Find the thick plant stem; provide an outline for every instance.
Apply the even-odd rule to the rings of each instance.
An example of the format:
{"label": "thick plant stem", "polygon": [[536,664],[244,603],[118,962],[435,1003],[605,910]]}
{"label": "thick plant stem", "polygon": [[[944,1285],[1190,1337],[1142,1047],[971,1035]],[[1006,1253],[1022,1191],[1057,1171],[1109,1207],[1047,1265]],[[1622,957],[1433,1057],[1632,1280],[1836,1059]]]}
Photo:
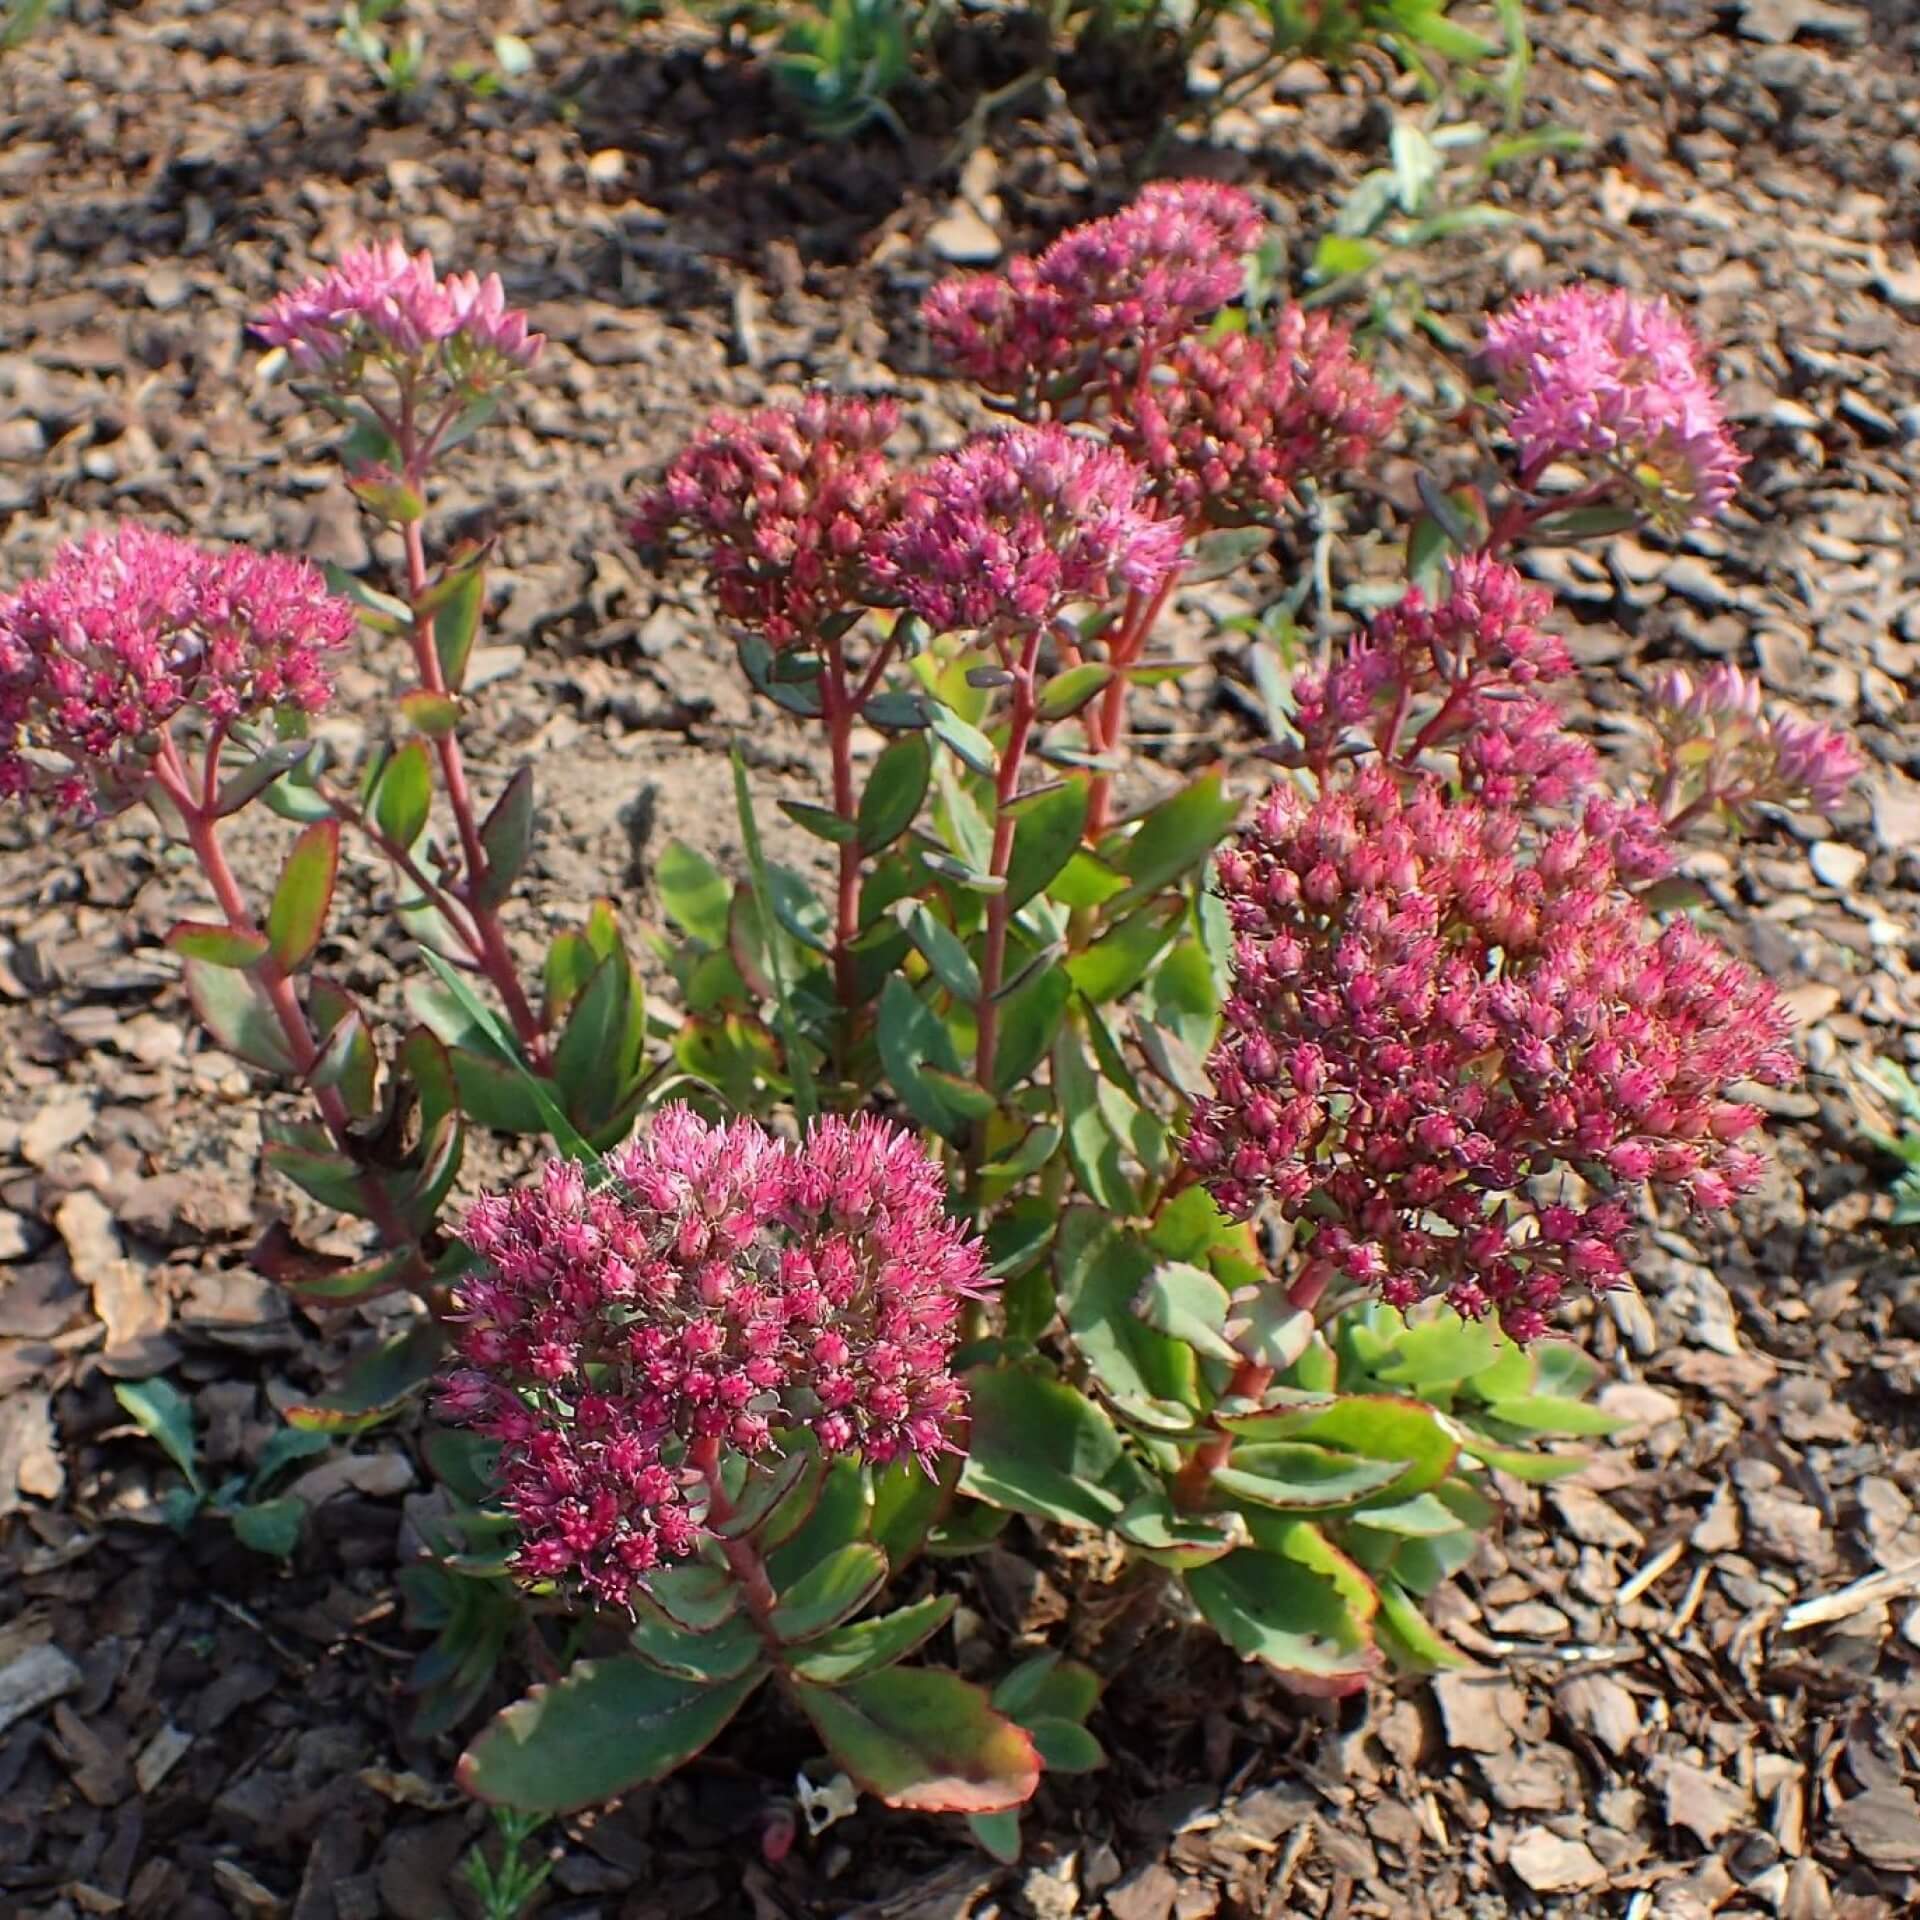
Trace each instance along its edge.
{"label": "thick plant stem", "polygon": [[[260,933],[221,845],[213,810],[194,790],[171,739],[165,739],[154,771],[158,782],[180,815],[191,851],[229,927],[250,936]],[[251,968],[275,1017],[296,1073],[305,1082],[319,1060],[321,1050],[289,977],[269,950]],[[385,1244],[397,1250],[417,1242],[373,1177],[362,1171],[356,1182]],[[310,1085],[309,1089],[330,1137],[343,1155],[358,1164],[357,1144],[351,1132],[351,1115],[336,1087]]]}
{"label": "thick plant stem", "polygon": [[[545,1031],[530,1006],[495,911],[482,897],[488,862],[457,736],[450,732],[435,737],[433,747],[464,855],[467,879],[458,894],[473,922],[480,948],[479,963],[506,1007],[517,1036],[536,1067],[545,1064]],[[413,610],[412,645],[421,686],[429,693],[445,695],[447,690],[438,655],[431,615],[421,611],[428,587],[424,540],[418,520],[404,526],[410,603]]]}
{"label": "thick plant stem", "polygon": [[[1127,696],[1130,688],[1129,671],[1137,662],[1178,580],[1176,569],[1150,597],[1131,591],[1120,623],[1109,645],[1109,661],[1116,670],[1089,712],[1090,746],[1097,755],[1110,755],[1125,741],[1127,730]],[[1090,846],[1105,834],[1111,819],[1113,774],[1103,771],[1095,773],[1090,784],[1088,812],[1084,837]]]}
{"label": "thick plant stem", "polygon": [[[1041,635],[1037,629],[1024,639],[1017,661],[1008,659],[1012,676],[1008,741],[1000,756],[996,779],[996,813],[990,860],[990,877],[1004,882],[1008,874],[1016,824],[1010,808],[1019,791],[1021,770],[1036,714],[1036,676]],[[993,1093],[999,1017],[998,996],[1003,982],[1011,907],[1004,887],[986,898],[986,942],[980,967],[981,993],[977,1010],[976,1079],[984,1090]]]}
{"label": "thick plant stem", "polygon": [[[774,1644],[770,1621],[777,1600],[761,1554],[749,1537],[731,1538],[715,1534],[750,1614],[769,1644]],[[702,1475],[708,1490],[708,1525],[724,1523],[734,1511],[726,1495],[720,1471],[718,1437],[707,1436],[690,1443],[689,1464]]]}
{"label": "thick plant stem", "polygon": [[[1227,1462],[1234,1441],[1231,1433],[1217,1430],[1202,1441],[1181,1469],[1174,1486],[1175,1505],[1190,1511],[1206,1504],[1214,1473]],[[1230,1379],[1224,1398],[1259,1400],[1273,1379],[1274,1368],[1243,1358]]]}

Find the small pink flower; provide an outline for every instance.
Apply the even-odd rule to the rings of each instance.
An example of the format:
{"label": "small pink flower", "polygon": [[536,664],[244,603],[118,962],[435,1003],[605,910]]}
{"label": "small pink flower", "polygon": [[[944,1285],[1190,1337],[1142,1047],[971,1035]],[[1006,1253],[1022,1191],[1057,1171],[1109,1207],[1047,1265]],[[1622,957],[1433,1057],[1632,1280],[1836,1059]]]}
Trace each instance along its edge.
{"label": "small pink flower", "polygon": [[1555,460],[1603,468],[1620,481],[1635,503],[1661,524],[1675,526],[1711,520],[1731,500],[1744,459],[1733,443],[1698,338],[1665,300],[1579,282],[1552,294],[1527,296],[1489,323],[1484,355],[1506,402],[1526,485]]}
{"label": "small pink flower", "polygon": [[50,792],[60,805],[82,811],[120,807],[136,797],[150,766],[158,735],[189,706],[223,727],[282,707],[317,712],[330,698],[329,659],[349,641],[357,621],[349,603],[328,591],[318,570],[303,561],[241,549],[217,551],[129,522],[60,548],[47,572],[0,601],[0,793]]}
{"label": "small pink flower", "polygon": [[1712,1209],[1753,1188],[1761,1163],[1735,1142],[1756,1116],[1730,1090],[1747,1078],[1781,1084],[1795,1076],[1784,1014],[1770,986],[1684,919],[1650,932],[1615,851],[1617,822],[1607,810],[1541,833],[1513,812],[1374,762],[1316,798],[1279,786],[1217,868],[1235,944],[1222,1036],[1208,1065],[1216,1092],[1195,1110],[1186,1156],[1225,1207],[1242,1212],[1266,1196],[1310,1230],[1309,1257],[1372,1285],[1394,1305],[1442,1295],[1468,1318],[1494,1312],[1516,1340],[1535,1338],[1568,1284],[1603,1290],[1624,1283],[1633,1217],[1630,1191],[1651,1181]]}
{"label": "small pink flower", "polygon": [[1790,712],[1766,710],[1758,684],[1730,663],[1719,663],[1697,682],[1683,669],[1672,669],[1657,682],[1652,697],[1654,722],[1664,744],[1674,800],[1699,799],[1737,816],[1756,803],[1789,804],[1804,800],[1823,813],[1834,812],[1865,765],[1857,748],[1845,734]]}
{"label": "small pink flower", "polygon": [[723,612],[779,649],[816,644],[822,624],[858,601],[866,546],[891,517],[897,484],[884,446],[899,422],[895,403],[836,396],[819,389],[795,406],[764,409],[746,417],[716,412],[639,504],[630,534],[645,551],[661,547],[676,535],[707,569]]}
{"label": "small pink flower", "polygon": [[529,370],[539,358],[545,337],[528,331],[525,313],[507,307],[498,276],[454,275],[440,281],[428,251],[410,255],[398,239],[345,251],[338,265],[272,300],[254,323],[254,330],[271,345],[284,348],[301,369],[352,378],[366,357],[417,370],[439,355],[456,383],[477,387],[510,370]]}
{"label": "small pink flower", "polygon": [[1104,602],[1128,590],[1151,594],[1178,563],[1185,532],[1178,522],[1155,517],[1146,474],[1124,454],[1060,426],[1019,427],[979,439],[929,464],[909,489],[898,517],[875,541],[870,571],[881,590],[916,612],[936,631],[1033,628],[1047,623],[1072,601]]}
{"label": "small pink flower", "polygon": [[529,1578],[562,1578],[609,1605],[626,1606],[649,1570],[697,1545],[702,1496],[685,1469],[689,1442],[717,1443],[756,1456],[774,1449],[781,1431],[807,1428],[826,1453],[856,1452],[877,1464],[912,1455],[931,1465],[963,1409],[963,1389],[950,1368],[961,1305],[986,1291],[980,1248],[946,1212],[944,1175],[912,1136],[880,1120],[827,1118],[796,1148],[747,1120],[712,1126],[684,1107],[669,1107],[607,1161],[610,1184],[594,1191],[574,1163],[549,1161],[537,1182],[475,1201],[462,1230],[484,1267],[457,1289],[459,1365],[444,1378],[440,1412],[505,1441],[500,1490],[522,1533],[518,1568]]}
{"label": "small pink flower", "polygon": [[1004,274],[983,274],[942,282],[927,296],[922,315],[936,348],[955,369],[997,392],[1013,394],[1093,372],[1105,359],[1120,354],[1149,356],[1238,296],[1244,282],[1244,259],[1265,223],[1253,198],[1239,189],[1198,181],[1156,182],[1120,213],[1071,228],[1038,257],[1016,256]]}
{"label": "small pink flower", "polygon": [[1197,338],[1179,341],[1163,365],[1162,376],[1116,392],[1112,437],[1153,473],[1157,495],[1171,512],[1188,521],[1230,526],[1270,522],[1286,510],[1301,479],[1325,479],[1364,460],[1383,440],[1398,414],[1398,402],[1380,389],[1369,370],[1353,354],[1346,331],[1325,317],[1288,306],[1267,333],[1231,332],[1215,342]]}

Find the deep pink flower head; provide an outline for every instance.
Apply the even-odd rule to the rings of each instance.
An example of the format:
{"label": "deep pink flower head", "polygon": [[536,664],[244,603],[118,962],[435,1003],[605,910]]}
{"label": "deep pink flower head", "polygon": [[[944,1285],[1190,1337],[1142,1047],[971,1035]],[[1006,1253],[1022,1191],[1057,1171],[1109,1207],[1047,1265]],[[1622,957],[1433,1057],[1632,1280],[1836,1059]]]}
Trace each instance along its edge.
{"label": "deep pink flower head", "polygon": [[928,294],[922,314],[936,348],[953,368],[997,392],[1015,394],[1094,371],[1109,356],[1152,354],[1233,300],[1243,289],[1245,255],[1257,241],[1265,222],[1256,202],[1242,190],[1200,181],[1156,182],[1120,213],[1071,228],[1038,257],[1017,256],[1003,274],[980,274],[943,282]]}
{"label": "deep pink flower head", "polygon": [[1662,299],[1581,283],[1551,294],[1527,296],[1489,322],[1484,354],[1509,408],[1509,424],[1528,484],[1550,463],[1563,460],[1590,470],[1596,466],[1617,477],[1637,505],[1659,524],[1675,526],[1712,520],[1732,497],[1744,459],[1734,444],[1700,344],[1688,323]]}
{"label": "deep pink flower head", "polygon": [[1145,472],[1123,453],[1056,425],[1016,428],[978,439],[928,465],[909,489],[897,519],[875,542],[870,571],[879,588],[921,616],[936,631],[1031,628],[1050,622],[1070,601],[1104,602],[1127,590],[1152,593],[1178,562],[1185,532],[1179,523],[1156,517]]}
{"label": "deep pink flower head", "polygon": [[1348,641],[1328,669],[1298,675],[1293,690],[1304,761],[1323,770],[1351,739],[1365,735],[1388,758],[1414,760],[1427,751],[1444,750],[1455,755],[1466,787],[1496,806],[1563,805],[1595,783],[1598,763],[1590,744],[1567,731],[1559,711],[1539,690],[1570,675],[1573,664],[1562,639],[1542,624],[1551,611],[1551,599],[1504,563],[1475,552],[1450,562],[1444,595],[1432,605],[1416,587]]}
{"label": "deep pink flower head", "polygon": [[1326,317],[1288,306],[1267,333],[1233,332],[1214,342],[1198,337],[1181,341],[1168,353],[1162,376],[1117,391],[1110,432],[1153,474],[1157,495],[1171,513],[1190,522],[1227,526],[1272,522],[1286,510],[1301,479],[1323,479],[1360,463],[1381,444],[1398,414],[1398,401],[1382,391],[1365,365],[1354,356],[1347,331]]}
{"label": "deep pink flower head", "polygon": [[897,498],[897,478],[884,446],[898,424],[898,406],[890,400],[873,401],[816,390],[795,406],[766,408],[744,417],[717,411],[673,462],[659,484],[641,497],[630,531],[643,550],[659,549],[676,536],[707,569],[720,605],[729,617],[781,648],[816,644],[823,623],[858,602],[867,545],[890,518]]}
{"label": "deep pink flower head", "polygon": [[332,375],[349,385],[369,356],[399,369],[422,370],[432,362],[458,386],[480,389],[512,371],[532,368],[544,346],[544,336],[528,331],[525,313],[508,307],[498,275],[457,274],[439,279],[429,252],[410,255],[396,238],[380,244],[347,250],[336,267],[275,298],[254,323],[254,330],[271,345],[285,348],[300,369]]}
{"label": "deep pink flower head", "polygon": [[705,1496],[688,1463],[689,1448],[713,1443],[756,1459],[778,1451],[782,1434],[805,1427],[829,1456],[856,1451],[877,1464],[912,1455],[930,1464],[946,1446],[964,1394],[950,1367],[961,1304],[985,1291],[981,1249],[945,1211],[945,1178],[912,1136],[881,1120],[824,1119],[800,1147],[781,1141],[750,1120],[715,1126],[673,1106],[607,1159],[608,1183],[596,1189],[578,1164],[552,1160],[528,1186],[476,1200],[460,1231],[484,1266],[456,1290],[461,1366],[442,1383],[441,1413],[502,1440],[501,1491],[522,1532],[517,1568],[529,1578],[563,1578],[610,1605],[624,1606],[655,1565],[693,1550]]}
{"label": "deep pink flower head", "polygon": [[1653,717],[1664,747],[1671,797],[1676,806],[1717,807],[1737,816],[1757,802],[1787,804],[1805,800],[1824,813],[1834,812],[1865,765],[1854,743],[1842,733],[1795,714],[1765,709],[1758,684],[1731,663],[1720,663],[1697,681],[1683,669],[1673,668],[1658,680],[1652,694]]}
{"label": "deep pink flower head", "polygon": [[1310,1269],[1367,1282],[1395,1306],[1441,1295],[1468,1318],[1495,1312],[1513,1338],[1533,1339],[1570,1282],[1604,1290],[1625,1282],[1634,1190],[1650,1182],[1679,1190],[1701,1208],[1721,1208],[1760,1179],[1760,1158],[1736,1143],[1761,1117],[1730,1091],[1742,1079],[1782,1083],[1795,1076],[1783,1011],[1768,984],[1684,919],[1651,932],[1616,860],[1617,824],[1609,808],[1528,841],[1521,816],[1372,762],[1317,799],[1277,786],[1217,871],[1236,942],[1223,1031],[1209,1064],[1216,1095],[1195,1110],[1186,1155],[1224,1206],[1242,1212],[1266,1196],[1311,1228]]}
{"label": "deep pink flower head", "polygon": [[331,695],[328,659],[350,639],[357,621],[349,603],[328,591],[318,570],[303,561],[241,549],[214,551],[131,522],[59,548],[48,571],[0,600],[0,793],[49,792],[62,804],[85,812],[129,803],[144,782],[160,732],[187,706],[224,725],[284,707],[316,712]]}

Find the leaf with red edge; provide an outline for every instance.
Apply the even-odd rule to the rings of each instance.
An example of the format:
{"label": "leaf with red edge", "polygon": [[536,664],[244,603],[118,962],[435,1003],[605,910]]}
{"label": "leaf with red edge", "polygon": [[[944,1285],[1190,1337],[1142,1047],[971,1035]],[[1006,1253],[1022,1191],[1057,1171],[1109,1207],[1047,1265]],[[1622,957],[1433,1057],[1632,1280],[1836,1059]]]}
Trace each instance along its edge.
{"label": "leaf with red edge", "polygon": [[602,1802],[660,1779],[692,1759],[720,1733],[764,1678],[767,1668],[758,1665],[726,1683],[711,1685],[662,1673],[635,1656],[578,1661],[560,1682],[533,1687],[523,1699],[499,1713],[462,1756],[456,1774],[462,1787],[482,1800],[530,1813],[564,1814]]}
{"label": "leaf with red edge", "polygon": [[166,936],[166,945],[185,960],[194,960],[210,966],[241,970],[251,967],[267,952],[267,938],[255,930],[183,921],[175,925]]}
{"label": "leaf with red edge", "polygon": [[790,1678],[786,1685],[837,1761],[857,1783],[893,1807],[928,1812],[992,1813],[1023,1804],[1034,1792],[1042,1769],[1029,1733],[993,1708],[983,1690],[941,1669],[908,1668],[871,1675],[831,1690]]}
{"label": "leaf with red edge", "polygon": [[273,956],[283,971],[293,972],[311,955],[321,936],[331,903],[337,871],[340,827],[336,819],[317,821],[301,833],[289,854],[268,910],[267,932]]}
{"label": "leaf with red edge", "polygon": [[247,1063],[275,1073],[290,1074],[295,1068],[280,1022],[257,975],[189,957],[183,967],[184,984],[197,1016],[220,1047]]}

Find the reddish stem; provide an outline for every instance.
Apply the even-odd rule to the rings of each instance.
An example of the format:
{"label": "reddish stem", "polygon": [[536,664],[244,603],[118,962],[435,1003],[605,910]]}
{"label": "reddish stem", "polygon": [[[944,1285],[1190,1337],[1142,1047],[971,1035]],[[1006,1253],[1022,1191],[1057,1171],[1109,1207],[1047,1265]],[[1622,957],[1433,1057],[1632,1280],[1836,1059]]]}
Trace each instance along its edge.
{"label": "reddish stem", "polygon": [[[1088,731],[1093,752],[1102,756],[1114,752],[1126,738],[1129,670],[1135,665],[1180,576],[1177,568],[1150,597],[1130,590],[1123,617],[1109,644],[1108,659],[1116,671],[1089,712]],[[1104,834],[1111,820],[1113,774],[1096,771],[1090,785],[1085,840],[1092,845]]]}
{"label": "reddish stem", "polygon": [[[171,736],[163,734],[153,777],[180,814],[191,850],[230,928],[257,937],[261,935],[220,842],[214,810],[195,794],[193,782]],[[269,949],[250,969],[276,1018],[296,1073],[306,1082],[319,1059],[320,1049],[288,975]],[[351,1116],[337,1088],[309,1084],[309,1089],[336,1148],[358,1165],[357,1146],[351,1132]],[[363,1170],[357,1182],[385,1243],[398,1250],[418,1240],[397,1215],[382,1187]],[[210,768],[205,786],[215,785]]]}
{"label": "reddish stem", "polygon": [[[1177,1507],[1193,1511],[1206,1505],[1215,1472],[1228,1461],[1235,1436],[1218,1429],[1204,1439],[1182,1467],[1174,1483],[1174,1502]],[[1260,1400],[1271,1383],[1275,1369],[1243,1358],[1233,1373],[1222,1399]]]}
{"label": "reddish stem", "polygon": [[[1042,633],[1037,628],[1025,638],[1017,664],[1009,662],[1012,679],[1008,742],[1000,757],[996,778],[996,812],[990,863],[990,876],[1004,881],[1009,868],[1016,823],[1010,809],[1018,793],[1021,771],[1036,712],[1036,675]],[[977,1024],[976,1079],[983,1089],[992,1094],[999,1014],[997,998],[1003,981],[1011,907],[1005,888],[986,897],[986,944],[983,954]]]}
{"label": "reddish stem", "polygon": [[[432,741],[464,854],[467,878],[457,894],[472,920],[479,944],[478,963],[501,997],[520,1040],[536,1067],[546,1062],[544,1029],[527,1000],[496,912],[481,897],[489,866],[457,736],[447,732]],[[420,609],[429,587],[421,523],[414,521],[404,527],[410,602],[413,609],[412,640],[416,669],[425,691],[444,696],[447,690],[436,646],[431,615]],[[409,484],[424,486],[424,477],[409,464]]]}
{"label": "reddish stem", "polygon": [[[759,1550],[748,1537],[731,1538],[714,1534],[740,1589],[750,1614],[771,1645],[774,1640],[769,1621],[778,1601]],[[725,1493],[720,1469],[718,1437],[706,1436],[690,1443],[689,1464],[702,1475],[708,1490],[708,1520],[710,1528],[728,1521],[734,1510]]]}

